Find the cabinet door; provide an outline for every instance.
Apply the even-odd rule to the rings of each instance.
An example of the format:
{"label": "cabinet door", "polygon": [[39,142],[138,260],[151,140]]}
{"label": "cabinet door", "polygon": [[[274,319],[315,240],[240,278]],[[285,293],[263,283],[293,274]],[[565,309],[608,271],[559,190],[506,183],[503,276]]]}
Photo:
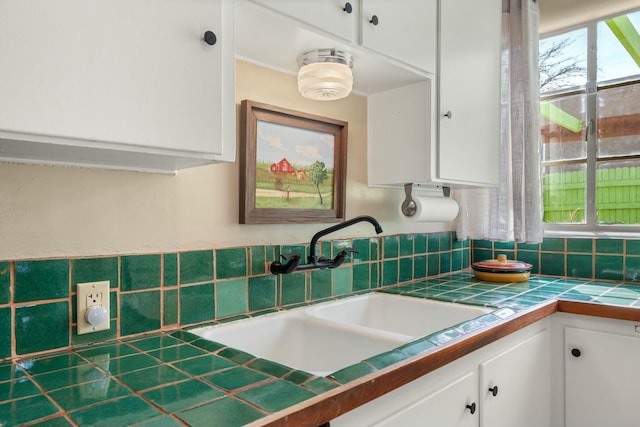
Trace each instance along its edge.
{"label": "cabinet door", "polygon": [[[288,0],[250,0],[253,2],[264,6],[269,9],[298,20],[328,33],[350,42],[354,40],[356,22],[359,13],[357,0],[316,0],[312,1]],[[324,48],[332,46],[317,46],[317,48]]]}
{"label": "cabinet door", "polygon": [[375,424],[376,427],[420,426],[429,427],[472,427],[477,425],[478,407],[476,388],[477,383],[474,372],[471,372],[450,383],[444,387],[430,394]]}
{"label": "cabinet door", "polygon": [[635,337],[568,327],[565,330],[565,418],[567,427],[639,426],[637,402],[640,391],[640,337]]}
{"label": "cabinet door", "polygon": [[550,425],[550,340],[549,331],[545,329],[533,336],[480,365],[480,392],[481,404],[480,425],[487,427],[511,427],[515,426],[524,427],[542,427]]}
{"label": "cabinet door", "polygon": [[[233,21],[222,23],[223,2],[233,10],[227,0],[88,0],[79,2],[74,0],[5,0],[0,3],[0,57],[2,61],[0,77],[0,129],[7,132],[62,138],[67,145],[106,148],[119,147],[126,151],[145,151],[139,147],[211,154],[222,154],[223,100],[223,78],[233,83],[233,64],[223,72],[223,48],[233,56]],[[204,43],[205,31],[211,31],[218,37],[214,46]],[[233,96],[233,84],[227,90],[226,96]]]}
{"label": "cabinet door", "polygon": [[437,37],[437,0],[404,0],[400,2],[385,0],[362,0],[362,46],[429,72],[435,72]]}
{"label": "cabinet door", "polygon": [[438,176],[441,180],[453,183],[472,183],[488,185],[497,185],[499,177],[498,159],[500,131],[500,92],[501,0],[476,1],[470,0],[442,0],[440,4],[440,43],[438,79],[439,83]]}

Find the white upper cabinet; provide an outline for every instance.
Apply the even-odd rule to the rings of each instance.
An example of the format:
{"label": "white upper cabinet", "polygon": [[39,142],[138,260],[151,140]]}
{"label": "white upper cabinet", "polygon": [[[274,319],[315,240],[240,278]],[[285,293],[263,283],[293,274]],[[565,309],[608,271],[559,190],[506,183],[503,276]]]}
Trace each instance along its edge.
{"label": "white upper cabinet", "polygon": [[437,0],[404,0],[400,2],[385,0],[362,0],[362,14],[361,29],[363,46],[387,56],[429,72],[435,72],[436,60],[437,32]]}
{"label": "white upper cabinet", "polygon": [[346,41],[351,42],[355,40],[357,19],[359,15],[359,4],[358,0],[345,1],[339,0],[314,0],[313,2],[296,0],[250,0],[255,3],[259,4],[267,8],[310,25],[324,32],[328,33]]}
{"label": "white upper cabinet", "polygon": [[234,2],[230,0],[88,0],[80,2],[72,0],[6,0],[0,3],[0,126],[0,157],[7,160],[167,172],[214,161],[235,161],[234,14]]}

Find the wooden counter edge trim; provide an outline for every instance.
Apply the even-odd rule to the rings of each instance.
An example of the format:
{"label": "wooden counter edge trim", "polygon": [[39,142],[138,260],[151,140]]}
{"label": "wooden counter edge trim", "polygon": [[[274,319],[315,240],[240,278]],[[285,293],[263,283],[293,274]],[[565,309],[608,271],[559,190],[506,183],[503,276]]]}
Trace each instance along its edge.
{"label": "wooden counter edge trim", "polygon": [[472,352],[550,315],[557,311],[557,301],[553,300],[522,311],[494,325],[484,328],[444,345],[435,351],[413,357],[375,372],[278,412],[257,420],[248,426],[317,427],[361,405],[377,398]]}
{"label": "wooden counter edge trim", "polygon": [[640,308],[636,307],[615,306],[595,303],[576,301],[562,300],[558,300],[558,311],[572,314],[576,314],[632,321],[640,321]]}

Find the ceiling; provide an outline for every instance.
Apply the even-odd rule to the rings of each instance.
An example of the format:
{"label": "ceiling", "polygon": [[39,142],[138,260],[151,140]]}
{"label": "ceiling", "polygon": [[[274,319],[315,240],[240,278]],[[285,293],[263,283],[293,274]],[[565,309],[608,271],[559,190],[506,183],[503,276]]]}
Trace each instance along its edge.
{"label": "ceiling", "polygon": [[539,0],[540,16],[539,32],[542,34],[602,17],[626,11],[631,9],[640,8],[640,0]]}

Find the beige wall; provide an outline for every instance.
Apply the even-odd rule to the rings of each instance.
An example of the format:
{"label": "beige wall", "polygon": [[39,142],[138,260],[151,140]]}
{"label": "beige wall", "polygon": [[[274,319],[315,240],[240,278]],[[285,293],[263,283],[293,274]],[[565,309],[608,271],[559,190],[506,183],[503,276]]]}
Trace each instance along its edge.
{"label": "beige wall", "polygon": [[[239,166],[237,162],[182,170],[175,176],[100,170],[8,164],[0,164],[0,260],[156,252],[262,244],[282,244],[308,242],[311,236],[328,224],[238,225],[238,182]],[[366,184],[366,98],[352,94],[344,100],[325,103],[306,100],[298,94],[294,77],[238,61],[236,100],[248,99],[338,119],[349,122],[347,197],[347,218],[363,214],[373,215],[381,222],[386,234],[405,232],[434,232],[452,229],[449,224],[408,224],[401,220],[397,210],[403,195],[401,190],[369,189]],[[373,229],[367,224],[359,224],[327,238],[374,235]]]}

